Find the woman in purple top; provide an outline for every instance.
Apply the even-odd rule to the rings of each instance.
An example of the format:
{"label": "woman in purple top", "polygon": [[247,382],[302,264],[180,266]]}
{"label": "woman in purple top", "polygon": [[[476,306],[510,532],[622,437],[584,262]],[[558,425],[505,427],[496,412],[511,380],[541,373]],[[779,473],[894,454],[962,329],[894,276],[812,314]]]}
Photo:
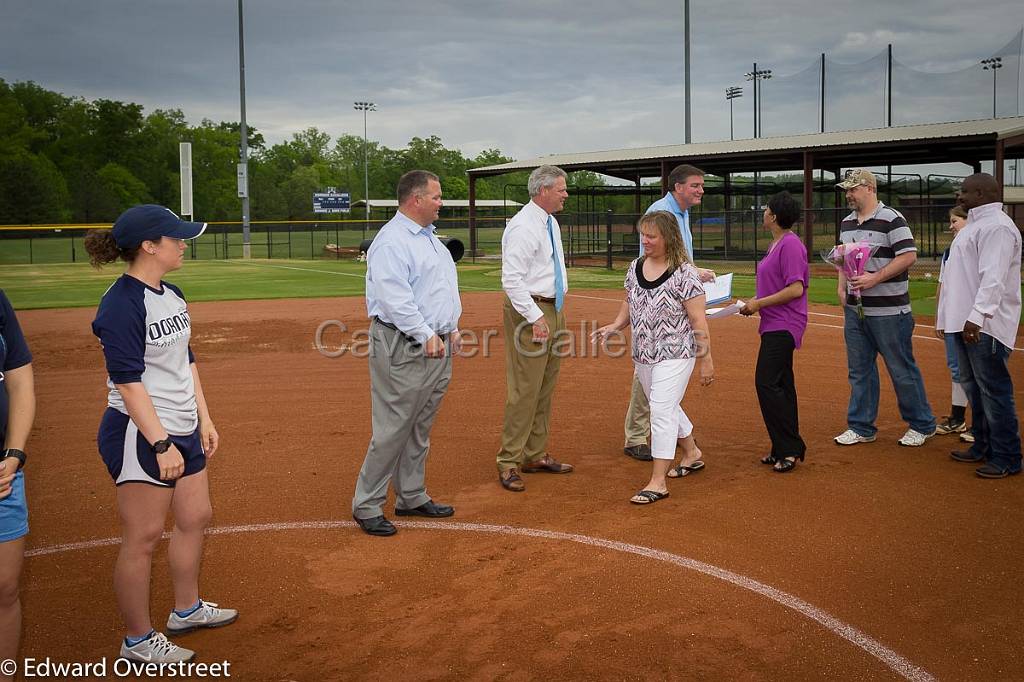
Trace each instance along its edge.
{"label": "woman in purple top", "polygon": [[761,341],[755,372],[755,384],[762,415],[772,444],[771,453],[761,459],[761,463],[773,465],[774,472],[783,473],[793,471],[797,459],[804,461],[806,446],[799,433],[797,398],[793,373],[793,351],[800,346],[807,323],[807,287],[809,283],[809,269],[806,249],[798,236],[791,232],[791,228],[800,216],[801,210],[794,198],[786,191],[770,197],[763,215],[763,224],[771,233],[773,240],[764,258],[758,263],[756,278],[756,298],[747,302],[740,312],[745,315],[760,314],[759,330]]}

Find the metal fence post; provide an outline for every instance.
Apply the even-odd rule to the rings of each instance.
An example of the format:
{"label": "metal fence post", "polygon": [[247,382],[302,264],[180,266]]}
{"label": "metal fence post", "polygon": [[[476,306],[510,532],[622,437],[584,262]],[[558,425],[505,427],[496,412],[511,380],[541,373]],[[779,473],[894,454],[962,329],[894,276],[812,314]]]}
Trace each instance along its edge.
{"label": "metal fence post", "polygon": [[613,209],[607,209],[606,216],[606,267],[608,270],[612,270],[612,247],[613,225]]}

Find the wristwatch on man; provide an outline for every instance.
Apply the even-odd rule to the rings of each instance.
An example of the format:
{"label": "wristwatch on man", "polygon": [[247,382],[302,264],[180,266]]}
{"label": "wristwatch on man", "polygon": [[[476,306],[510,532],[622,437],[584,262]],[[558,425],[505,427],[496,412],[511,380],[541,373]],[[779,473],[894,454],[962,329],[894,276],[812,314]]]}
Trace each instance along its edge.
{"label": "wristwatch on man", "polygon": [[0,456],[0,461],[12,457],[19,460],[18,470],[25,466],[26,458],[26,454],[21,450],[14,448],[9,448],[2,451],[2,456]]}
{"label": "wristwatch on man", "polygon": [[171,446],[172,442],[170,438],[156,441],[151,446],[153,451],[157,454],[161,454],[167,452]]}

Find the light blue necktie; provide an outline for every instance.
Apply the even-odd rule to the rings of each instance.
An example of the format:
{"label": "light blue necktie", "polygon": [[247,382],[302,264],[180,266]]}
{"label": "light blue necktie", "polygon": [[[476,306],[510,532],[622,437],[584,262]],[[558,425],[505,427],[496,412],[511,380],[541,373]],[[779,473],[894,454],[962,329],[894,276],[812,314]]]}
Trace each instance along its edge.
{"label": "light blue necktie", "polygon": [[558,249],[555,248],[555,227],[549,215],[548,217],[548,237],[551,241],[551,262],[555,267],[555,309],[560,311],[565,303],[565,280],[562,279],[562,263],[558,259]]}

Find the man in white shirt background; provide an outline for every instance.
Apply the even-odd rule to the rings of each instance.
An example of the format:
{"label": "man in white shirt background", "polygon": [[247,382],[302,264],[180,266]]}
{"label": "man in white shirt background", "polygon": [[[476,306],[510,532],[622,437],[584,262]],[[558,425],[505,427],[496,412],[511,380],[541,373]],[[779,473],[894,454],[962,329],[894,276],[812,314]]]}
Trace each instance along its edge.
{"label": "man in white shirt background", "polygon": [[505,344],[507,391],[501,445],[497,458],[500,484],[507,490],[517,493],[526,489],[520,473],[570,473],[574,467],[553,459],[546,451],[553,394],[561,360],[555,349],[557,336],[565,330],[564,299],[567,288],[567,278],[558,223],[552,214],[561,211],[568,196],[565,171],[553,166],[540,166],[529,175],[528,189],[531,199],[508,223],[502,237],[502,284],[505,294],[503,317]]}
{"label": "man in white shirt background", "polygon": [[936,317],[936,327],[954,335],[959,356],[961,382],[968,396],[974,416],[975,442],[968,451],[950,453],[954,460],[982,464],[974,471],[981,478],[1002,478],[1020,473],[1022,468],[1021,441],[1011,375],[1008,368],[1009,356],[1015,344],[1021,309],[1021,233],[1011,219],[1003,212],[998,182],[990,174],[978,173],[965,179],[957,200],[968,212],[968,229],[957,235],[950,248],[950,256],[945,267],[944,286]]}

